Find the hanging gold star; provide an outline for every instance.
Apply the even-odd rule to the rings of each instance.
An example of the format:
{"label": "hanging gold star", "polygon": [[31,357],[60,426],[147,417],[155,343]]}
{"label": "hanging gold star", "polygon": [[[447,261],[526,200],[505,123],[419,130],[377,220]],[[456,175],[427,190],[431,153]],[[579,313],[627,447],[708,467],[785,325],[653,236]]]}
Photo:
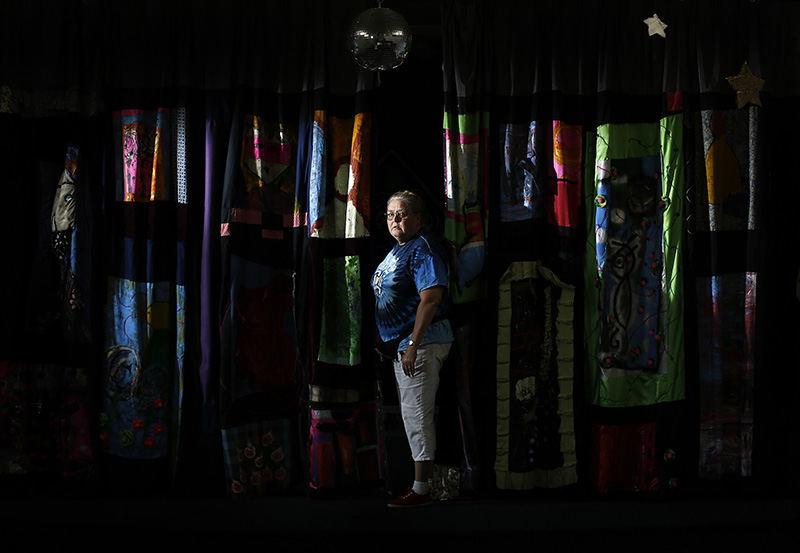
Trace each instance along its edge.
{"label": "hanging gold star", "polygon": [[749,102],[756,105],[761,106],[759,91],[763,88],[765,81],[752,73],[747,62],[745,61],[740,71],[737,75],[726,78],[732,88],[736,90],[737,102],[737,107],[741,108]]}
{"label": "hanging gold star", "polygon": [[655,13],[650,17],[642,21],[648,26],[648,36],[652,36],[655,34],[657,34],[664,38],[666,38],[665,30],[668,25],[661,21],[658,15]]}

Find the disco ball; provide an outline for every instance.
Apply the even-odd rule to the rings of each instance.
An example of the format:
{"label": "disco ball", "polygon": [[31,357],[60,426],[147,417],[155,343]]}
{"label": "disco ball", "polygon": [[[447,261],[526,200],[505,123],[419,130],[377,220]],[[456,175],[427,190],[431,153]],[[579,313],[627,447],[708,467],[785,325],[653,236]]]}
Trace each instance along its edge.
{"label": "disco ball", "polygon": [[356,63],[363,69],[374,71],[385,71],[399,67],[407,57],[412,38],[407,22],[401,15],[394,11],[384,7],[379,7],[366,10],[357,16],[351,25],[348,37],[348,47]]}

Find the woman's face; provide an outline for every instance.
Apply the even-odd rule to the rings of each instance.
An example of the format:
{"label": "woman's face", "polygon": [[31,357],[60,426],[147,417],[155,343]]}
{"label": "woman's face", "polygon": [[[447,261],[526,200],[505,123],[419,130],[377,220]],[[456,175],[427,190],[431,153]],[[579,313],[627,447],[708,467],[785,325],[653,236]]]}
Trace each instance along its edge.
{"label": "woman's face", "polygon": [[388,203],[387,208],[387,227],[390,233],[401,246],[407,241],[418,233],[422,226],[422,218],[421,214],[411,212],[406,206],[405,202],[395,199]]}

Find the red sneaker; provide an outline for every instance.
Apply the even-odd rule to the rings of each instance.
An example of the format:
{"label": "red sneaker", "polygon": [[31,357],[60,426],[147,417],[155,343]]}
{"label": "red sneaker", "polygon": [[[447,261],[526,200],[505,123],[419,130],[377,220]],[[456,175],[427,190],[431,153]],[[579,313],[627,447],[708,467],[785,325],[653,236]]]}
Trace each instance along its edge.
{"label": "red sneaker", "polygon": [[430,494],[421,495],[414,492],[412,488],[405,492],[387,504],[388,507],[393,508],[404,508],[419,507],[431,504],[432,502]]}

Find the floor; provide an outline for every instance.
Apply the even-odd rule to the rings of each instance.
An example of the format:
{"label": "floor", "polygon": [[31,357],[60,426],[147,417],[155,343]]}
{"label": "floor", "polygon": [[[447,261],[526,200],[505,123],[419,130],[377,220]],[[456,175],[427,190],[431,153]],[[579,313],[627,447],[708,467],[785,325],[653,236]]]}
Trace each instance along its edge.
{"label": "floor", "polygon": [[172,548],[243,546],[266,551],[410,551],[429,548],[425,544],[442,544],[454,551],[498,551],[515,550],[582,551],[611,548],[615,551],[747,551],[784,551],[787,537],[795,546],[800,535],[800,501],[795,497],[748,497],[596,498],[520,497],[453,499],[420,509],[387,509],[383,496],[320,500],[294,496],[235,501],[223,498],[158,497],[53,497],[29,495],[0,499],[0,529],[5,551],[84,551],[94,543],[112,551],[159,551]]}

